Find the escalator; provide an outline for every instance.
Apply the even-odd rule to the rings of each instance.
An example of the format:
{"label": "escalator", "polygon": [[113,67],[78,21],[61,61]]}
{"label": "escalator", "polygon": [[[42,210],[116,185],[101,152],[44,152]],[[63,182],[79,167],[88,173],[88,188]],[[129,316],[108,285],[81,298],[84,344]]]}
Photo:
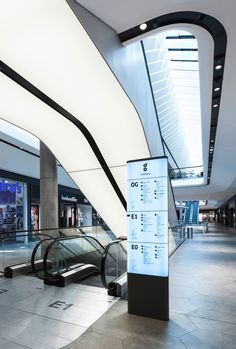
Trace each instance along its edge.
{"label": "escalator", "polygon": [[[93,236],[85,235],[85,232],[78,231],[78,235],[73,235],[65,236],[70,232],[65,232],[60,229],[54,229],[52,234],[46,231],[37,231],[31,241],[29,238],[29,231],[23,232],[17,234],[18,241],[14,242],[15,234],[9,237],[9,233],[0,235],[1,249],[1,266],[0,270],[5,277],[13,277],[32,273],[39,278],[44,281],[45,284],[59,286],[63,287],[72,282],[80,282],[94,286],[104,287],[108,289],[108,294],[116,296],[122,296],[125,294],[123,285],[126,284],[127,258],[126,247],[126,241],[118,240],[112,241],[110,236],[102,234],[100,230],[96,234],[98,239]],[[86,280],[91,280],[93,276],[97,284],[86,283]],[[124,281],[120,280],[124,275]]]}
{"label": "escalator", "polygon": [[198,224],[199,220],[199,201],[187,201],[186,203],[186,207],[184,219],[184,224]]}
{"label": "escalator", "polygon": [[[38,242],[33,252],[31,261],[32,269],[37,277],[43,279],[45,284],[63,287],[72,282],[78,282],[94,275],[99,275],[101,285],[108,289],[108,294],[121,296],[125,293],[123,284],[126,283],[126,276],[123,283],[119,280],[122,275],[126,275],[127,267],[127,257],[125,245],[125,241],[117,240],[110,242],[105,248],[96,238],[89,236],[70,236],[57,238],[52,240],[48,239]],[[37,256],[42,254],[44,249],[43,265],[37,265]]]}
{"label": "escalator", "polygon": [[71,236],[56,239],[51,242],[46,249],[44,256],[43,266],[44,272],[44,283],[46,284],[60,286],[66,286],[68,283],[81,280],[91,275],[100,273],[101,260],[104,250],[103,245],[95,238],[88,236]]}
{"label": "escalator", "polygon": [[[32,262],[31,264],[32,257],[35,261],[33,271],[39,278],[41,273],[43,278],[43,257],[47,247],[54,238],[64,237],[74,235],[93,236],[105,246],[115,238],[107,228],[103,226],[82,226],[84,227],[70,228],[61,228],[43,229],[33,230],[11,231],[6,231],[0,232],[0,276],[10,277],[10,278],[24,274],[31,273]],[[33,249],[37,246],[38,243],[37,249]],[[34,256],[31,255],[33,251]]]}
{"label": "escalator", "polygon": [[193,201],[192,206],[193,204],[192,219],[192,223],[194,224],[198,224],[199,222],[199,201]]}
{"label": "escalator", "polygon": [[190,220],[191,212],[191,201],[187,201],[186,204],[184,218],[184,224],[189,224]]}

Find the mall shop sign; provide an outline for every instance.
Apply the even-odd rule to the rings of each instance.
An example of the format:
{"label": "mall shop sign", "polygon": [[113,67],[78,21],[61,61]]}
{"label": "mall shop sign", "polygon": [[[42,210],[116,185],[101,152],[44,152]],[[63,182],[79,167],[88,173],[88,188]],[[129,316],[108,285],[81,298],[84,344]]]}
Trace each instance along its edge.
{"label": "mall shop sign", "polygon": [[3,178],[0,182],[0,192],[8,192],[21,194],[22,192],[22,187],[18,182],[14,182],[10,183],[6,182]]}

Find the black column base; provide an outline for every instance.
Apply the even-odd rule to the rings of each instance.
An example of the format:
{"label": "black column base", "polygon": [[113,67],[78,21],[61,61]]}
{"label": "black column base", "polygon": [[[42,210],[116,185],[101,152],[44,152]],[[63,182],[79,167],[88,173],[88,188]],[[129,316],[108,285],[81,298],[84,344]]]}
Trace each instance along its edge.
{"label": "black column base", "polygon": [[150,276],[149,275],[135,274],[128,273],[128,313],[135,315],[143,316],[161,320],[169,321],[169,286],[168,277]]}

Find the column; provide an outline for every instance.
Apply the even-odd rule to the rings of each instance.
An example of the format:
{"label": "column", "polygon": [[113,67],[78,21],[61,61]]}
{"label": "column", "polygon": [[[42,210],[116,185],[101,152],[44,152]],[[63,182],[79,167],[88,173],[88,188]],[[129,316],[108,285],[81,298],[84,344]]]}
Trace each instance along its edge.
{"label": "column", "polygon": [[55,157],[46,145],[42,142],[40,142],[40,218],[40,229],[47,229],[54,228],[58,227],[58,193],[57,170],[57,162]]}

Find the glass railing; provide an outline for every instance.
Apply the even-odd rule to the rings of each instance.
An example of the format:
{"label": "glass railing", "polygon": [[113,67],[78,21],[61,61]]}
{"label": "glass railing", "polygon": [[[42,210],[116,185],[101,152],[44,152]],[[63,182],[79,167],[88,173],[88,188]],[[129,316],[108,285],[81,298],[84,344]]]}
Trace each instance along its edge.
{"label": "glass railing", "polygon": [[105,246],[109,244],[112,241],[116,240],[116,237],[112,232],[107,226],[79,226],[81,227],[67,228],[60,228],[61,236],[80,235],[86,235],[91,236],[97,239],[101,244]]}
{"label": "glass railing", "polygon": [[116,240],[118,241],[111,242],[106,248],[103,256],[101,268],[101,272],[102,280],[104,287],[110,289],[109,285],[117,279],[126,273],[127,273],[127,242],[126,240],[120,241],[122,240]]}
{"label": "glass railing", "polygon": [[170,169],[169,172],[171,180],[185,179],[202,178],[203,176],[203,167],[201,166],[198,166],[194,167],[190,167],[182,168],[176,169],[178,168]]}
{"label": "glass railing", "polygon": [[173,187],[182,186],[199,185],[204,184],[204,178],[203,167],[201,166],[197,166],[195,167],[178,168],[170,169],[169,171],[170,177],[172,184]]}
{"label": "glass railing", "polygon": [[50,237],[51,230],[47,231],[45,230],[43,231],[34,231],[33,237],[28,234],[33,232],[31,231],[25,231],[14,233],[16,232],[4,232],[0,233],[0,272],[4,273],[5,268],[15,265],[25,263],[30,265],[32,252],[37,244],[39,240]]}
{"label": "glass railing", "polygon": [[184,242],[186,238],[184,234],[183,233],[184,225],[182,224],[179,225],[171,227],[168,228],[169,234],[169,256],[173,254],[178,247]]}

